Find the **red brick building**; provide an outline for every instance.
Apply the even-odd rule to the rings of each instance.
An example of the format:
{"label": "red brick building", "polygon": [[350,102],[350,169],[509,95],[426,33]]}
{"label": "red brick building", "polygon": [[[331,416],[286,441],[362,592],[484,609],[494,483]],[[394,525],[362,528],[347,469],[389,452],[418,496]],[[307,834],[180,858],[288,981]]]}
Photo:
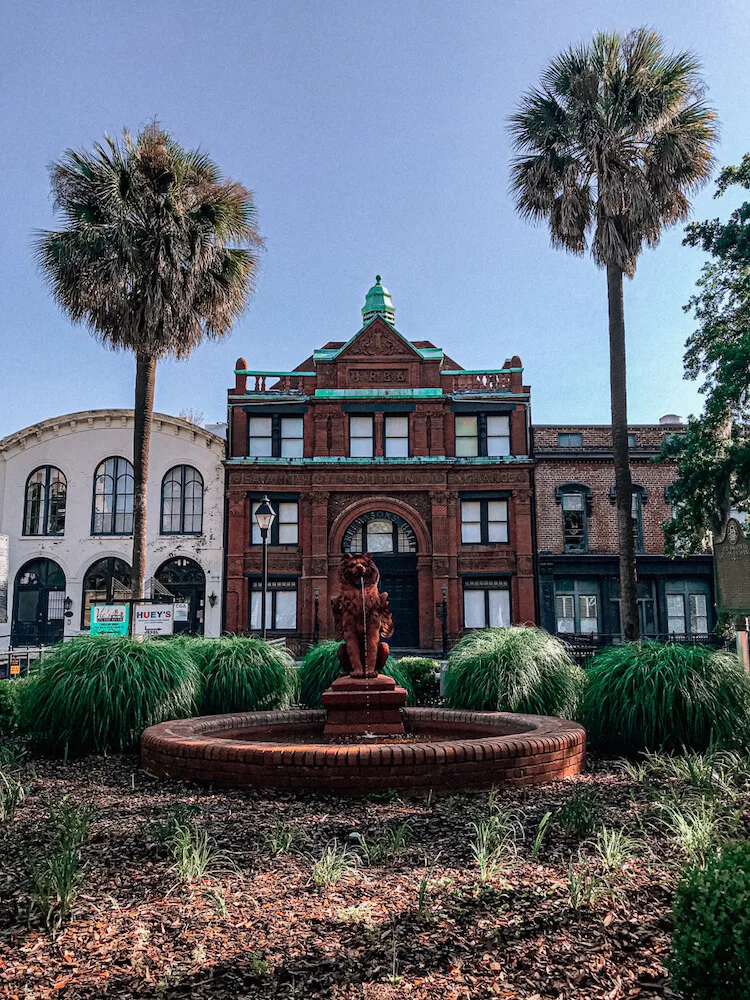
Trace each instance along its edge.
{"label": "red brick building", "polygon": [[440,648],[441,640],[440,604],[446,587],[449,633],[453,637],[466,628],[535,620],[532,512],[532,467],[529,452],[529,388],[523,385],[521,361],[516,355],[494,370],[467,371],[429,341],[410,341],[397,330],[391,297],[378,279],[366,296],[362,327],[347,340],[328,342],[290,372],[251,371],[243,358],[237,361],[234,386],[229,390],[225,625],[229,631],[246,632],[260,628],[261,544],[252,514],[265,493],[278,513],[270,536],[267,614],[271,633],[303,641],[314,635],[317,594],[321,637],[333,635],[330,607],[342,551],[373,551],[397,622],[392,645],[399,648]]}
{"label": "red brick building", "polygon": [[[620,633],[618,543],[610,427],[605,425],[554,426],[536,425],[533,430],[540,622],[548,631],[589,636],[604,642]],[[679,418],[669,415],[655,425],[634,425],[629,428],[630,457],[633,486],[633,525],[635,537],[640,624],[642,636],[696,636],[708,634],[715,624],[712,556],[683,554],[674,559],[666,558],[661,524],[672,515],[667,492],[674,477],[674,466],[652,462],[666,436],[683,431]]]}

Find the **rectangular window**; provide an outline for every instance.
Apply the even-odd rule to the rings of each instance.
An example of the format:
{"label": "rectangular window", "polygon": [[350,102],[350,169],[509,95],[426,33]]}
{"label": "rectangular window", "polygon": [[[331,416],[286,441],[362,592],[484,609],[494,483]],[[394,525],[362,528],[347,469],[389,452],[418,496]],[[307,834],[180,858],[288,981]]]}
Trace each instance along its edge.
{"label": "rectangular window", "polygon": [[[276,515],[268,534],[268,545],[298,545],[298,501],[271,500],[270,503],[274,510]],[[251,503],[251,544],[256,545],[262,544],[262,535],[255,519],[256,512],[260,504],[260,499]]]}
{"label": "rectangular window", "polygon": [[632,494],[631,511],[635,552],[643,552],[642,517],[642,494],[640,489],[634,489]]}
{"label": "rectangular window", "polygon": [[582,447],[582,433],[559,432],[557,436],[557,443],[559,447],[574,448],[578,448]]}
{"label": "rectangular window", "polygon": [[597,596],[593,595],[579,595],[579,631],[583,634],[593,634],[599,632],[598,621]]}
{"label": "rectangular window", "polygon": [[637,447],[637,436],[633,433],[628,433],[628,449],[632,449]]}
{"label": "rectangular window", "polygon": [[508,501],[504,499],[492,499],[461,500],[461,540],[463,544],[478,544],[507,543],[509,539],[508,510]]}
{"label": "rectangular window", "polygon": [[466,580],[464,584],[464,625],[466,629],[507,627],[511,624],[510,607],[510,592],[509,587],[505,582],[487,583]]}
{"label": "rectangular window", "polygon": [[350,415],[349,420],[350,442],[349,451],[350,457],[373,457],[374,452],[373,441],[374,435],[373,431],[374,421],[372,416]]}
{"label": "rectangular window", "polygon": [[576,629],[574,595],[570,594],[558,594],[556,597],[556,611],[557,633],[575,633]]}
{"label": "rectangular window", "polygon": [[248,450],[248,457],[272,457],[272,438],[273,418],[269,416],[251,417],[248,422],[249,427]]}
{"label": "rectangular window", "polygon": [[508,416],[488,415],[486,419],[486,456],[510,456],[510,420]]}
{"label": "rectangular window", "polygon": [[[266,628],[272,631],[291,631],[296,629],[297,619],[297,586],[296,581],[286,580],[269,580],[266,595]],[[262,585],[261,581],[251,581],[250,618],[249,627],[251,631],[257,631],[261,629],[261,613]]]}
{"label": "rectangular window", "polygon": [[302,458],[304,453],[304,443],[303,439],[304,421],[303,416],[284,416],[277,414],[269,416],[250,416],[248,422],[248,457],[273,457]]}
{"label": "rectangular window", "polygon": [[455,419],[455,434],[456,438],[455,447],[457,457],[475,457],[479,455],[478,425],[478,417],[474,415],[463,416],[457,415]]}
{"label": "rectangular window", "polygon": [[701,593],[694,593],[689,595],[690,609],[690,628],[691,634],[707,634],[709,630],[709,624],[706,595]]}
{"label": "rectangular window", "polygon": [[564,494],[561,498],[564,548],[566,552],[582,552],[587,550],[586,514],[584,493],[578,492]]}
{"label": "rectangular window", "polygon": [[384,453],[386,457],[409,457],[409,417],[405,415],[386,415],[384,421]]}
{"label": "rectangular window", "polygon": [[291,416],[289,417],[281,417],[280,422],[280,457],[299,458],[303,457],[303,416]]}
{"label": "rectangular window", "polygon": [[667,628],[669,633],[682,635],[686,633],[685,610],[685,599],[683,594],[666,594],[667,610]]}

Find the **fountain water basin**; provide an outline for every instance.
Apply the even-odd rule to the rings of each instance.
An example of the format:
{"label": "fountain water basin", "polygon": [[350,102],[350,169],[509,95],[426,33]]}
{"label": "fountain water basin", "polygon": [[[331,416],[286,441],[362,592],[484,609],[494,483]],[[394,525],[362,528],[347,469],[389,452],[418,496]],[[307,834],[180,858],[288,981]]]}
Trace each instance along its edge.
{"label": "fountain water basin", "polygon": [[502,788],[536,784],[578,774],[585,754],[585,731],[579,724],[559,718],[517,714],[452,711],[439,708],[404,708],[400,712],[404,728],[403,734],[368,734],[364,728],[358,735],[325,734],[326,712],[318,710],[241,713],[168,722],[148,728],[142,736],[141,755],[145,769],[158,776],[247,789],[266,788],[293,791],[314,791],[356,796],[393,789],[407,793],[433,789],[439,793],[494,786]]}

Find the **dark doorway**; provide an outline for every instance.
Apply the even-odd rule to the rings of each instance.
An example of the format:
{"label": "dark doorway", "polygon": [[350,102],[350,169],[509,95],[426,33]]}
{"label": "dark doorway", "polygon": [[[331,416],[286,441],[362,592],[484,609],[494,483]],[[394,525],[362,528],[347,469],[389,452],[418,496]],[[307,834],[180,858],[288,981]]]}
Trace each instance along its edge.
{"label": "dark doorway", "polygon": [[48,559],[38,559],[26,563],[19,571],[15,580],[11,637],[11,646],[46,646],[62,641],[64,629],[65,599],[66,580],[64,572],[56,562]]}
{"label": "dark doorway", "polygon": [[155,578],[157,583],[180,602],[188,604],[186,620],[174,620],[174,634],[186,633],[195,634],[204,634],[205,574],[198,563],[188,557],[177,557],[166,562],[156,571]]}
{"label": "dark doorway", "polygon": [[390,608],[395,627],[393,636],[387,640],[392,647],[419,648],[419,615],[417,561],[416,555],[401,555],[376,553],[374,557],[381,575],[380,590],[387,591]]}

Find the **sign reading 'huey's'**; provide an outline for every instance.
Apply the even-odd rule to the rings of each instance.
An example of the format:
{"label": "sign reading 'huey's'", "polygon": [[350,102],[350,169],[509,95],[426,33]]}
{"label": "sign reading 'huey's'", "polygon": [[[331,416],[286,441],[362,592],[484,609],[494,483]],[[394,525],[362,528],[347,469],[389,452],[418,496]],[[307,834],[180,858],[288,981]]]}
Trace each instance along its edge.
{"label": "sign reading 'huey's'", "polygon": [[135,606],[133,620],[133,633],[137,635],[169,635],[173,634],[174,619],[173,604],[141,604]]}

